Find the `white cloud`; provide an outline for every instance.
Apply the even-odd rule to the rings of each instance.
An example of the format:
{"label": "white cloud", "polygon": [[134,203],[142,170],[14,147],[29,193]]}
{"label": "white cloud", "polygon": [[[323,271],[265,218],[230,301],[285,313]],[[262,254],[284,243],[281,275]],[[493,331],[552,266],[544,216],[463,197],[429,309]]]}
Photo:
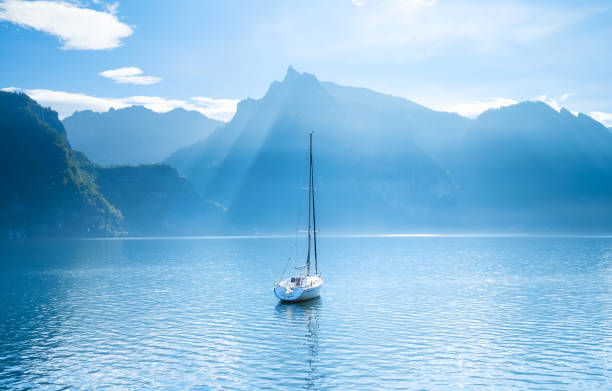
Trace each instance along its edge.
{"label": "white cloud", "polygon": [[508,98],[495,98],[485,101],[478,101],[467,103],[462,103],[447,107],[442,109],[442,111],[453,112],[457,113],[463,116],[470,118],[474,118],[476,117],[486,110],[498,108],[511,105],[518,103],[516,100]]}
{"label": "white cloud", "polygon": [[116,4],[108,8],[109,13],[81,7],[66,2],[7,0],[0,4],[0,21],[7,21],[23,27],[45,32],[58,37],[63,44],[62,48],[68,50],[96,50],[111,49],[122,45],[121,40],[131,35],[132,31],[131,27],[124,23],[120,22],[114,14],[117,9]]}
{"label": "white cloud", "polygon": [[612,113],[608,113],[596,111],[594,111],[589,113],[590,116],[594,119],[600,122],[606,126],[608,127],[612,127]]}
{"label": "white cloud", "polygon": [[135,96],[120,98],[97,97],[84,94],[42,89],[33,89],[23,90],[13,87],[2,88],[3,91],[23,91],[43,106],[49,106],[58,112],[60,118],[66,117],[78,110],[90,110],[102,112],[113,108],[117,109],[134,105],[140,105],[157,112],[167,112],[177,108],[181,108],[198,111],[208,117],[224,121],[229,121],[236,111],[238,100],[226,99],[217,99],[206,97],[195,97],[188,100],[174,99],[169,99],[153,96]]}
{"label": "white cloud", "polygon": [[118,10],[119,4],[120,3],[116,2],[112,4],[107,4],[105,7],[108,12],[114,15],[117,14]]}
{"label": "white cloud", "polygon": [[[454,105],[445,107],[441,109],[443,111],[454,112],[469,118],[475,118],[483,112],[490,109],[494,109],[519,103],[517,100],[509,98],[493,98],[485,101],[477,101],[465,103],[461,103]],[[566,93],[560,96],[549,96],[545,94],[529,99],[531,101],[540,101],[545,103],[554,109],[560,111],[564,102],[570,97],[576,94],[572,93]],[[575,116],[577,112],[570,110]]]}
{"label": "white cloud", "polygon": [[[462,103],[442,108],[441,111],[454,112],[469,118],[475,118],[483,112],[487,110],[517,104],[519,101],[509,98],[495,98],[485,101],[477,101],[469,103]],[[545,103],[558,112],[563,108],[562,104],[566,102],[571,97],[576,93],[566,93],[559,96],[549,96],[545,94],[529,99],[531,101],[537,101]],[[596,111],[590,111],[588,115],[605,126],[612,127],[612,113]],[[566,108],[575,116],[579,115],[579,111]]]}
{"label": "white cloud", "polygon": [[236,111],[239,100],[227,99],[215,99],[208,97],[192,97],[191,99],[196,102],[200,109],[199,111],[208,116],[212,118],[226,118],[228,121],[231,117]]}
{"label": "white cloud", "polygon": [[560,111],[562,107],[562,103],[563,103],[570,97],[575,95],[575,93],[566,93],[560,96],[548,96],[545,94],[535,97],[529,100],[536,101],[540,101],[546,103],[554,109]]}
{"label": "white cloud", "polygon": [[103,71],[98,74],[102,76],[113,80],[117,83],[124,84],[130,84],[147,85],[159,83],[162,79],[157,77],[142,75],[143,71],[139,68],[135,67],[125,67],[123,68],[114,69]]}
{"label": "white cloud", "polygon": [[[21,91],[26,93],[32,98],[44,106],[49,106],[59,113],[60,118],[64,118],[79,110],[90,110],[103,112],[113,108],[117,109],[134,105],[140,105],[157,112],[167,112],[177,108],[183,108],[187,110],[195,110],[211,118],[224,121],[229,121],[235,113],[239,100],[231,99],[219,99],[197,96],[187,100],[169,99],[153,96],[135,96],[119,98],[98,97],[84,94],[42,89],[33,89],[25,90],[13,86],[0,89],[4,91],[11,92]],[[442,108],[441,111],[454,112],[466,117],[474,118],[487,110],[515,104],[519,102],[509,98],[494,98],[486,101],[477,101],[469,103],[462,103]],[[608,127],[612,127],[612,113],[593,111],[588,113],[593,118]],[[531,100],[543,101],[555,108],[553,99],[542,95]],[[564,100],[574,94],[565,94],[556,98]],[[570,110],[575,116],[577,111]]]}

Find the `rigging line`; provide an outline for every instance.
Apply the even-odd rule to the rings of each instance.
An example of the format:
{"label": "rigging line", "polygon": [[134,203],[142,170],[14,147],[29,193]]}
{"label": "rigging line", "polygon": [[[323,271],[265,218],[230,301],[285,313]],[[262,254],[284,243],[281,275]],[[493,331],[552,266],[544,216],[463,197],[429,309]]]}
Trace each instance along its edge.
{"label": "rigging line", "polygon": [[283,278],[289,263],[291,261],[291,257],[288,257],[288,259],[281,275],[279,279],[279,282],[282,281]]}

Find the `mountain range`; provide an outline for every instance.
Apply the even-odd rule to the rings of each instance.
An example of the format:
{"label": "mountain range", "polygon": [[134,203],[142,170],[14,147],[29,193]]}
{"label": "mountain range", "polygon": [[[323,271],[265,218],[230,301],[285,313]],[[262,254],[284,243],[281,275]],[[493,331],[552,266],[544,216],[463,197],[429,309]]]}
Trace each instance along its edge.
{"label": "mountain range", "polygon": [[69,141],[73,148],[84,152],[92,162],[101,165],[150,164],[159,162],[166,158],[178,149],[192,144],[207,137],[213,129],[225,123],[207,117],[196,111],[190,111],[180,108],[164,113],[158,113],[141,106],[131,106],[116,110],[112,108],[108,111],[100,113],[89,110],[78,111],[63,120]]}
{"label": "mountain range", "polygon": [[206,139],[177,152],[165,161],[176,166],[207,198],[225,205],[234,226],[257,232],[287,228],[300,222],[299,214],[305,216],[304,195],[297,190],[306,183],[308,133],[314,130],[315,158],[321,226],[332,230],[353,232],[398,230],[595,231],[609,230],[612,224],[612,133],[602,125],[583,114],[575,115],[564,109],[559,112],[542,102],[526,102],[485,112],[476,119],[468,119],[455,114],[431,110],[408,100],[363,89],[319,81],[314,75],[298,72],[290,67],[283,81],[273,83],[263,98],[240,101],[236,115],[228,124],[218,128]]}
{"label": "mountain range", "polygon": [[[487,111],[473,120],[448,112],[435,111],[408,100],[365,89],[320,81],[313,75],[290,68],[282,81],[273,82],[263,98],[241,100],[233,120],[205,131],[183,130],[185,111],[175,111],[176,119],[137,143],[132,154],[116,138],[145,131],[129,129],[136,117],[152,115],[148,110],[136,107],[99,114],[81,112],[61,121],[53,110],[43,108],[24,94],[0,92],[0,130],[4,139],[0,147],[0,237],[23,237],[149,235],[193,235],[207,233],[286,233],[305,225],[306,213],[309,133],[313,132],[316,195],[319,227],[325,232],[366,233],[397,232],[541,232],[609,233],[612,228],[612,131],[588,116],[554,109],[542,102],[526,102]],[[72,148],[70,124],[76,119],[84,134],[100,128],[99,118],[114,118],[119,135],[100,138],[82,152]],[[182,148],[173,143],[177,135],[190,133],[196,141]],[[161,164],[119,165],[115,163],[163,160]],[[175,145],[162,152],[150,145]],[[122,116],[131,117],[124,123],[116,119]],[[95,151],[107,151],[90,160]]]}

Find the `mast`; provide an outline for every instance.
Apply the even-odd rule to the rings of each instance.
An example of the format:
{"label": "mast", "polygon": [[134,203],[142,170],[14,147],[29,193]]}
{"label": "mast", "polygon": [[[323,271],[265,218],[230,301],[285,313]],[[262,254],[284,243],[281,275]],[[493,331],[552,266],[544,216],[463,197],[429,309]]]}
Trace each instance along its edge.
{"label": "mast", "polygon": [[308,199],[308,243],[307,266],[307,276],[311,275],[310,274],[311,246],[311,207],[313,191],[312,186],[312,176],[313,172],[312,167],[312,132],[310,132],[310,147],[309,154],[310,152],[309,172],[309,176]]}
{"label": "mast", "polygon": [[310,134],[311,141],[310,156],[310,173],[312,193],[312,210],[313,228],[314,246],[315,268],[315,274],[318,274],[318,270],[317,247],[317,230],[316,225],[315,202],[315,197],[314,174],[314,168],[312,156],[312,131]]}

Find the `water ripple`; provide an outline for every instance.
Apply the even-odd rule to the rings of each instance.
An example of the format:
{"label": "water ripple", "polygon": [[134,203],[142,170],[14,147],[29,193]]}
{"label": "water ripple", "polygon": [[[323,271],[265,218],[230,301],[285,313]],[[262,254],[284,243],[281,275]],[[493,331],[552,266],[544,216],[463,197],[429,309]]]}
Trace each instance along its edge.
{"label": "water ripple", "polygon": [[299,304],[281,304],[274,298],[271,287],[287,256],[296,250],[290,239],[149,240],[145,241],[39,241],[1,243],[6,257],[0,277],[2,306],[0,317],[0,389],[302,389],[416,389],[439,390],[474,389],[595,390],[612,389],[612,238],[463,238],[389,237],[381,238],[325,238],[321,240],[321,260],[325,281],[322,298]]}

